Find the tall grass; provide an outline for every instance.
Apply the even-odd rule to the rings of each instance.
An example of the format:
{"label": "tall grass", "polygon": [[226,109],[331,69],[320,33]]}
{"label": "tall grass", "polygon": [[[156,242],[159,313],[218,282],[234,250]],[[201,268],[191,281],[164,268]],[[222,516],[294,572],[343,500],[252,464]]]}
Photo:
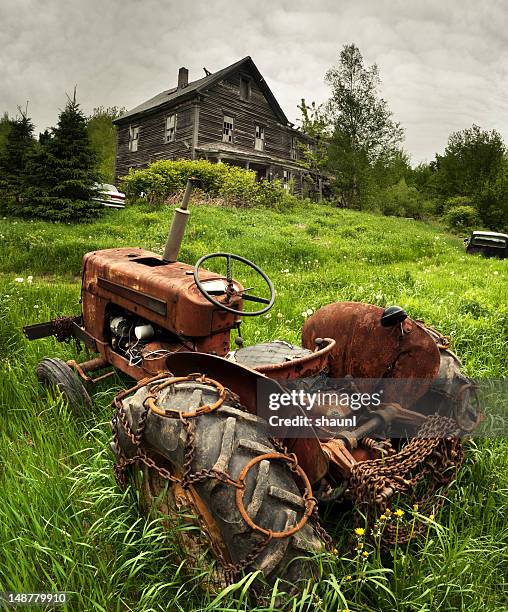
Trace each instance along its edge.
{"label": "tall grass", "polygon": [[[75,226],[0,220],[0,397],[3,412],[0,437],[0,590],[61,590],[73,593],[69,610],[251,610],[254,604],[245,594],[250,577],[219,595],[206,587],[206,570],[190,567],[178,557],[177,531],[187,528],[178,522],[168,533],[157,514],[145,518],[137,512],[135,491],[120,492],[114,482],[109,451],[111,398],[129,382],[121,376],[104,383],[95,393],[95,411],[80,421],[71,418],[63,402],[42,391],[33,375],[37,362],[45,356],[74,357],[74,347],[48,339],[28,344],[20,329],[25,324],[79,311],[81,258],[86,251],[119,246],[143,246],[161,253],[172,211],[140,207],[111,212],[95,224]],[[508,262],[466,257],[459,239],[445,235],[434,227],[410,220],[386,218],[314,205],[284,214],[271,211],[194,207],[181,258],[191,264],[206,252],[231,250],[255,261],[272,277],[277,290],[277,303],[268,315],[243,323],[242,335],[250,343],[279,337],[297,343],[308,310],[336,300],[370,301],[384,306],[396,303],[453,337],[453,345],[469,375],[506,378],[508,346]],[[354,511],[347,507],[326,509],[326,525],[334,532],[337,554],[320,555],[321,576],[297,599],[273,597],[256,609],[321,610],[507,610],[508,561],[508,443],[504,440],[478,440],[468,445],[466,463],[441,513],[432,519],[408,508],[401,521],[423,520],[428,526],[426,538],[410,546],[394,548],[387,556],[366,543],[367,559],[355,551]]]}

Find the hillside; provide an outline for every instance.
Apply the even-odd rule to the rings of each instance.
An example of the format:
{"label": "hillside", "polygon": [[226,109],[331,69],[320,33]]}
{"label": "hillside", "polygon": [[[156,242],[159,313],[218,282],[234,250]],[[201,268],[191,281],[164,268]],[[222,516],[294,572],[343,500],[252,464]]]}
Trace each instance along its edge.
{"label": "hillside", "polygon": [[[43,356],[74,357],[73,347],[48,339],[28,344],[21,332],[22,325],[79,312],[81,256],[87,251],[118,246],[142,246],[161,254],[171,217],[171,209],[130,208],[110,211],[96,223],[76,226],[0,219],[0,366],[3,425],[0,429],[0,485],[5,498],[0,511],[0,590],[63,590],[75,592],[73,610],[249,609],[249,605],[235,603],[230,593],[219,603],[189,577],[189,569],[179,565],[159,520],[140,518],[131,493],[120,494],[113,479],[111,457],[108,451],[111,397],[127,381],[116,378],[113,389],[104,384],[95,395],[96,411],[80,423],[72,419],[61,402],[53,400],[38,387],[33,370]],[[278,295],[271,313],[243,323],[242,335],[248,343],[277,338],[297,342],[306,313],[332,301],[352,300],[404,307],[413,318],[422,318],[449,337],[469,376],[499,378],[508,376],[508,262],[465,256],[461,239],[444,234],[436,227],[408,219],[389,218],[315,205],[286,212],[194,206],[180,259],[191,264],[208,251],[232,251],[253,260],[272,278]],[[467,463],[425,542],[403,551],[394,551],[395,563],[373,558],[360,573],[349,539],[354,524],[350,509],[338,515],[338,557],[324,560],[325,577],[294,610],[390,610],[502,610],[508,605],[504,583],[508,568],[508,442],[501,440],[476,440],[467,449]]]}

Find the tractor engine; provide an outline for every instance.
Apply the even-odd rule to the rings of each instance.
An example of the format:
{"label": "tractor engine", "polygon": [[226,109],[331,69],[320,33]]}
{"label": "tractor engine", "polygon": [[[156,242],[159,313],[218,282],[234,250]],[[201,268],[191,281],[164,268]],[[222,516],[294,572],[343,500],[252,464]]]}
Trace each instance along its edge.
{"label": "tractor engine", "polygon": [[[240,316],[222,310],[208,301],[197,288],[193,276],[194,267],[180,262],[169,262],[154,253],[135,248],[117,248],[87,253],[84,258],[82,293],[82,306],[84,329],[92,337],[98,352],[109,362],[137,379],[163,369],[165,358],[176,351],[197,351],[225,357],[230,347],[230,331],[238,325]],[[226,280],[218,274],[201,270],[202,283],[211,292],[220,295],[226,291]],[[241,310],[242,297],[238,295],[230,303]],[[241,290],[242,286],[235,281],[235,285]]]}

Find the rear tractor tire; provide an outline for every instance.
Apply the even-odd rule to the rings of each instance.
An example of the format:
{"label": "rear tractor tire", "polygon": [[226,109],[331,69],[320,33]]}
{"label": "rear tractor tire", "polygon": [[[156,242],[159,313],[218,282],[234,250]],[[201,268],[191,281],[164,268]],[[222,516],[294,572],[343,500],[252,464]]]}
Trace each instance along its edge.
{"label": "rear tractor tire", "polygon": [[[156,504],[160,512],[172,515],[175,511],[175,500],[182,499],[182,493],[206,536],[216,559],[220,550],[227,563],[247,571],[260,570],[269,584],[280,578],[279,591],[298,592],[298,583],[315,575],[316,565],[312,557],[325,548],[311,517],[296,533],[283,538],[272,538],[263,548],[264,534],[252,528],[242,517],[236,502],[236,486],[213,477],[203,478],[185,487],[163,480],[154,469],[139,463],[142,472],[134,482],[139,489],[145,510]],[[275,532],[287,531],[301,520],[305,510],[305,502],[297,483],[299,479],[284,460],[260,457],[265,454],[278,452],[270,440],[264,420],[241,409],[238,404],[226,399],[218,410],[188,419],[194,436],[194,446],[190,474],[215,469],[236,481],[249,461],[252,467],[245,473],[243,503],[248,516],[258,527]],[[179,478],[185,471],[187,433],[180,419],[161,416],[149,410],[140,447],[147,456]],[[216,389],[209,384],[193,381],[182,382],[160,391],[150,391],[150,383],[123,400],[121,410],[132,431],[138,432],[140,420],[145,410],[143,405],[147,395],[154,393],[159,407],[182,411],[213,404],[218,398]],[[117,418],[113,426],[121,455],[130,458],[135,457],[138,449],[125,433],[124,427]],[[241,564],[251,556],[249,565]]]}
{"label": "rear tractor tire", "polygon": [[86,389],[78,376],[70,366],[62,360],[57,358],[44,358],[38,365],[36,369],[36,373],[40,382],[49,387],[53,387],[67,402],[71,411],[74,416],[82,416],[92,405],[92,401]]}

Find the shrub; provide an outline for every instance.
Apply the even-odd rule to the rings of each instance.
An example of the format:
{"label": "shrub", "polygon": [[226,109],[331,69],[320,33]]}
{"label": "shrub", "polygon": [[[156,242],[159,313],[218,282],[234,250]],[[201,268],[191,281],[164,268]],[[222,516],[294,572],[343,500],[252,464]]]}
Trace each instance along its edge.
{"label": "shrub", "polygon": [[180,160],[174,161],[163,160],[154,163],[144,169],[130,171],[128,175],[121,178],[123,189],[130,198],[140,197],[143,193],[150,203],[161,203],[183,190],[189,177],[197,177],[201,182],[201,187],[206,194],[212,197],[222,198],[227,205],[236,206],[251,206],[255,205],[276,208],[286,208],[292,205],[296,199],[286,192],[279,181],[262,181],[258,183],[254,172],[223,163],[216,164],[203,160]]}
{"label": "shrub", "polygon": [[449,208],[443,218],[448,228],[455,230],[462,231],[473,227],[478,221],[478,215],[476,209],[469,205],[462,205]]}
{"label": "shrub", "polygon": [[421,209],[419,199],[419,191],[414,187],[408,186],[405,180],[401,179],[399,182],[385,189],[380,193],[378,205],[383,214],[389,215],[420,218],[421,214]]}
{"label": "shrub", "polygon": [[442,210],[443,214],[446,214],[450,209],[460,207],[472,207],[473,205],[472,199],[468,196],[456,196],[447,199],[443,201]]}

